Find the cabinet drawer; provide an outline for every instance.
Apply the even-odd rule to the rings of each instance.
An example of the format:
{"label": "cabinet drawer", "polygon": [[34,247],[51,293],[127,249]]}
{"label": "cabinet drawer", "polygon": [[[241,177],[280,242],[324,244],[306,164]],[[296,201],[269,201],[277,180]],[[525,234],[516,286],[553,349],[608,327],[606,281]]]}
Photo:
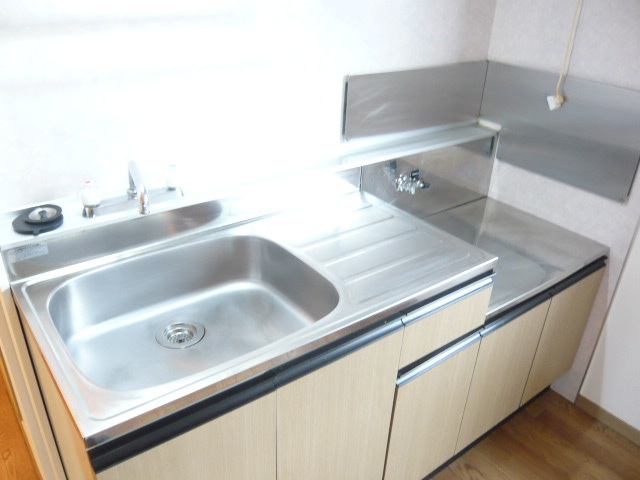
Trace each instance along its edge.
{"label": "cabinet drawer", "polygon": [[405,322],[406,327],[401,351],[400,368],[405,367],[436,350],[483,325],[488,308],[492,287],[492,281],[489,277],[479,281],[453,293],[407,315]]}

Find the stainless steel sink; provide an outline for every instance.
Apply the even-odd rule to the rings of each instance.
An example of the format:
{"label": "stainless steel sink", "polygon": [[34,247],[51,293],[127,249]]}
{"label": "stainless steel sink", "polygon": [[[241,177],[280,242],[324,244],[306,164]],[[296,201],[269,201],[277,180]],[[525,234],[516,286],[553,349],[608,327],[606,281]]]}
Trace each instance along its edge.
{"label": "stainless steel sink", "polygon": [[186,377],[258,349],[309,325],[329,314],[338,305],[339,295],[332,283],[296,256],[270,240],[255,236],[226,236],[202,241],[129,259],[73,277],[49,294],[48,313],[77,368],[93,383],[112,390],[136,390],[159,385]]}
{"label": "stainless steel sink", "polygon": [[89,448],[105,443],[180,410],[192,406],[258,377],[270,378],[292,361],[394,316],[412,306],[490,271],[495,265],[496,259],[378,200],[358,192],[310,207],[277,213],[251,210],[260,200],[249,202],[243,197],[187,207],[175,215],[157,214],[152,226],[158,224],[163,232],[147,233],[149,223],[140,219],[120,221],[37,239],[25,247],[21,243],[1,253],[11,270],[11,287],[31,348],[40,352],[59,390]]}

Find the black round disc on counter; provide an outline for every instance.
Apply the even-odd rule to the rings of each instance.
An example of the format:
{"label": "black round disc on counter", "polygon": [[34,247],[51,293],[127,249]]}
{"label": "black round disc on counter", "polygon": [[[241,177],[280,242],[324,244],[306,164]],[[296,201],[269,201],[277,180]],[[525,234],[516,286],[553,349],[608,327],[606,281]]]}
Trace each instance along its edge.
{"label": "black round disc on counter", "polygon": [[12,225],[15,232],[23,234],[31,234],[36,235],[56,229],[63,223],[62,209],[56,205],[49,204],[36,207],[20,215],[13,220]]}

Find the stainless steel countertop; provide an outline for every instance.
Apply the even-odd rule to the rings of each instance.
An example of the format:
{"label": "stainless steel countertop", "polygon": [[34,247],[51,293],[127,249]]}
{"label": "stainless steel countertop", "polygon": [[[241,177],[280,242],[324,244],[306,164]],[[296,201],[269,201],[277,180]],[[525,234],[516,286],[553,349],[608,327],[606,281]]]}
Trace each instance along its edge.
{"label": "stainless steel countertop", "polygon": [[427,222],[499,258],[495,270],[494,287],[487,316],[492,316],[547,289],[597,259],[608,254],[608,247],[575,233],[492,199],[483,198],[425,218]]}
{"label": "stainless steel countertop", "polygon": [[[29,272],[30,277],[14,280],[12,288],[23,317],[28,324],[44,356],[88,446],[95,446],[154,421],[335,340],[490,271],[495,266],[495,257],[418,219],[372,196],[356,191],[314,205],[248,221],[245,207],[247,202],[237,204],[220,202],[213,208],[185,207],[180,216],[188,219],[191,208],[206,216],[209,211],[216,217],[194,223],[195,231],[166,229],[164,236],[149,243],[147,239],[124,250],[122,244],[106,245],[113,250],[97,255],[95,247],[88,252],[77,251],[87,256],[84,262],[75,263],[68,256],[83,237],[95,240],[113,238],[111,228],[122,234],[122,224],[130,237],[135,235],[136,225],[149,226],[147,222],[133,221],[101,226],[98,235],[82,232],[72,233],[66,249],[64,236],[34,239],[37,249],[34,256],[16,256],[7,251],[3,255],[14,275],[19,271]],[[275,241],[299,257],[333,282],[340,294],[340,301],[334,311],[312,325],[257,351],[166,385],[133,391],[111,391],[88,382],[74,366],[62,341],[52,325],[45,303],[35,302],[26,292],[34,284],[45,290],[74,275],[129,258],[216,235],[256,235]],[[163,212],[168,221],[179,222],[170,212]],[[56,251],[65,257],[61,263],[53,256]]]}

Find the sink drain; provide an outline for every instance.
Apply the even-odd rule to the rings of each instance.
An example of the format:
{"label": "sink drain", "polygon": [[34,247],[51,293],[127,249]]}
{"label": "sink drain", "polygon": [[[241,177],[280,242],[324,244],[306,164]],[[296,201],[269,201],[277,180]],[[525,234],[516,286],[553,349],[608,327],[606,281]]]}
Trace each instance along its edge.
{"label": "sink drain", "polygon": [[158,343],[163,347],[177,349],[186,348],[196,344],[202,339],[205,333],[204,326],[198,323],[175,323],[161,326],[156,330],[155,337]]}

